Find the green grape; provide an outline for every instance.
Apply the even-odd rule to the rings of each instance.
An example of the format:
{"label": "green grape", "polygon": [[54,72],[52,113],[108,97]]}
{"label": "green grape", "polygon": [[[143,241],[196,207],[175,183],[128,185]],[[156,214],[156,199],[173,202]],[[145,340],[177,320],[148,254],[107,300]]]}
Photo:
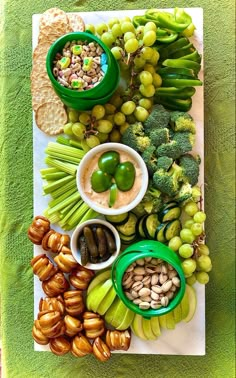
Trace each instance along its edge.
{"label": "green grape", "polygon": [[153,76],[153,85],[157,88],[161,87],[162,83],[162,79],[160,75],[156,73],[154,73]]}
{"label": "green grape", "polygon": [[144,47],[143,47],[140,54],[141,54],[141,57],[146,60],[152,59],[151,58],[153,53],[153,49],[150,47],[146,47],[148,46]]}
{"label": "green grape", "polygon": [[206,272],[212,265],[210,257],[206,255],[201,255],[197,260],[197,265],[198,269],[199,269]]}
{"label": "green grape", "polygon": [[92,117],[93,117],[97,120],[101,119],[103,118],[105,114],[105,110],[104,106],[100,105],[95,105],[92,110]]}
{"label": "green grape", "polygon": [[121,29],[123,33],[130,32],[135,32],[135,29],[133,24],[131,24],[133,23],[129,21],[125,21],[121,23]]}
{"label": "green grape", "polygon": [[144,33],[145,33],[151,30],[155,32],[156,34],[157,29],[156,24],[154,22],[150,21],[151,22],[147,22],[144,27]]}
{"label": "green grape", "polygon": [[198,252],[202,255],[209,255],[210,253],[208,246],[206,244],[202,244],[198,246]]}
{"label": "green grape", "polygon": [[125,42],[126,42],[130,39],[132,38],[136,38],[134,33],[132,32],[126,32],[123,37],[124,41]]}
{"label": "green grape", "polygon": [[158,52],[158,51],[153,49],[153,54],[151,58],[150,60],[149,58],[149,62],[154,66],[156,66],[160,57],[159,53]]}
{"label": "green grape", "polygon": [[107,115],[111,115],[115,113],[116,109],[116,108],[113,104],[107,103],[104,105],[105,110],[105,114]]}
{"label": "green grape", "polygon": [[121,134],[119,130],[115,129],[113,129],[110,134],[109,136],[110,142],[112,142],[119,143],[121,139]]}
{"label": "green grape", "polygon": [[196,185],[192,187],[192,196],[195,202],[198,202],[200,200],[201,194],[201,188],[200,190],[199,186]]}
{"label": "green grape", "polygon": [[115,93],[111,98],[109,102],[117,108],[119,108],[122,104],[123,103],[122,99],[119,94]]}
{"label": "green grape", "polygon": [[85,26],[85,30],[88,31],[89,31],[93,34],[95,34],[96,30],[95,31],[95,26],[92,24],[86,24]]}
{"label": "green grape", "polygon": [[174,236],[176,237],[171,238],[168,244],[168,245],[173,251],[177,252],[181,246],[182,245],[182,241],[180,237],[178,236]]}
{"label": "green grape", "polygon": [[90,148],[86,142],[86,139],[82,139],[84,140],[81,140],[81,143],[80,141],[82,149],[86,152],[87,152],[91,149]]}
{"label": "green grape", "polygon": [[205,272],[207,272],[207,273],[211,271],[212,269],[212,264],[207,268],[206,267]]}
{"label": "green grape", "polygon": [[109,30],[108,29],[108,28],[106,24],[104,23],[98,23],[100,24],[96,25],[95,29],[97,34],[101,35]]}
{"label": "green grape", "polygon": [[137,27],[136,30],[136,37],[138,40],[142,40],[143,39],[144,31],[144,25],[141,25]]}
{"label": "green grape", "polygon": [[98,137],[94,135],[90,135],[86,138],[86,142],[88,146],[88,147],[93,148],[100,144],[100,141]]}
{"label": "green grape", "polygon": [[187,284],[192,286],[192,285],[196,283],[196,276],[194,272],[193,274],[186,278],[186,282]]}
{"label": "green grape", "polygon": [[70,110],[69,110],[68,114],[68,118],[69,122],[70,122],[74,123],[78,121],[79,117],[79,112],[73,109],[72,109]]}
{"label": "green grape", "polygon": [[203,230],[203,227],[201,223],[194,223],[191,228],[191,230],[193,234],[194,235],[198,236],[202,234]]}
{"label": "green grape", "polygon": [[191,258],[188,258],[184,260],[181,264],[183,270],[186,277],[190,277],[192,274],[196,269],[196,262],[195,260]]}
{"label": "green grape", "polygon": [[107,23],[110,29],[116,24],[120,24],[120,22],[118,18],[111,18]]}
{"label": "green grape", "polygon": [[126,16],[124,16],[121,20],[120,18],[120,23],[122,23],[127,22],[132,23],[132,21],[130,17]]}
{"label": "green grape", "polygon": [[136,122],[136,118],[135,118],[134,114],[130,114],[132,115],[128,115],[126,118],[127,122],[130,124],[132,124]]}
{"label": "green grape", "polygon": [[209,282],[209,275],[205,272],[197,272],[196,274],[196,278],[199,283],[205,285]]}
{"label": "green grape", "polygon": [[111,29],[112,35],[113,35],[115,39],[122,36],[123,33],[121,29],[121,25],[119,24],[114,24]]}
{"label": "green grape", "polygon": [[144,67],[144,70],[150,72],[153,76],[155,73],[155,68],[150,63],[146,63]]}
{"label": "green grape", "polygon": [[150,72],[146,71],[142,71],[139,76],[139,79],[142,85],[143,84],[145,86],[150,85],[148,84],[152,84],[153,80],[152,74]]}
{"label": "green grape", "polygon": [[101,39],[104,44],[110,48],[111,48],[113,44],[115,41],[115,39],[112,33],[110,32],[106,32],[101,35]]}
{"label": "green grape", "polygon": [[180,236],[183,242],[191,244],[195,239],[195,237],[190,229],[184,228],[180,231]]}
{"label": "green grape", "polygon": [[139,44],[137,39],[136,38],[132,38],[130,39],[125,43],[124,47],[127,53],[132,53],[136,52],[139,47]]}
{"label": "green grape", "polygon": [[204,223],[206,219],[206,215],[203,211],[199,211],[195,213],[193,218],[196,223]]}
{"label": "green grape", "polygon": [[72,136],[74,135],[72,129],[73,124],[74,123],[70,122],[66,124],[65,124],[63,128],[64,133],[67,135]]}
{"label": "green grape", "polygon": [[195,202],[191,201],[189,202],[184,206],[184,210],[186,213],[188,215],[192,217],[198,212],[198,206]]}
{"label": "green grape", "polygon": [[118,46],[115,46],[111,48],[111,51],[116,60],[120,60],[124,54],[124,52],[122,48]]}
{"label": "green grape", "polygon": [[146,98],[141,98],[138,103],[139,103],[139,105],[148,110],[151,109],[152,105],[152,101],[150,99]]}
{"label": "green grape", "polygon": [[72,129],[73,134],[80,140],[84,139],[85,134],[86,130],[86,126],[83,124],[79,122],[77,122],[73,124]]}
{"label": "green grape", "polygon": [[129,126],[129,124],[130,123],[126,122],[120,126],[119,130],[121,135],[123,135],[125,131],[126,131]]}
{"label": "green grape", "polygon": [[126,120],[125,115],[123,113],[119,112],[117,112],[116,114],[115,112],[114,119],[114,123],[117,125],[122,125]]}
{"label": "green grape", "polygon": [[134,112],[134,114],[136,118],[139,122],[143,122],[148,118],[149,114],[149,112],[144,108],[140,106],[137,106]]}
{"label": "green grape", "polygon": [[192,256],[194,251],[194,248],[189,244],[184,244],[180,246],[179,251],[179,255],[184,258],[188,258]]}
{"label": "green grape", "polygon": [[183,227],[184,228],[192,229],[191,228],[194,223],[194,220],[192,219],[187,220],[184,224]]}
{"label": "green grape", "polygon": [[109,135],[106,133],[104,133],[98,132],[96,135],[100,141],[102,143],[106,142],[108,139]]}
{"label": "green grape", "polygon": [[121,112],[125,115],[129,115],[133,113],[136,107],[136,104],[132,101],[126,101],[126,102],[122,104],[121,108]]}
{"label": "green grape", "polygon": [[141,56],[137,55],[134,59],[134,64],[136,69],[139,70],[141,68],[143,68],[146,62]]}
{"label": "green grape", "polygon": [[150,98],[148,97],[153,97],[155,93],[155,87],[151,84],[150,84],[146,86],[145,87],[142,83],[139,87],[140,93],[144,96]]}
{"label": "green grape", "polygon": [[156,33],[152,30],[150,30],[146,32],[144,30],[143,42],[144,46],[151,46],[155,43],[156,39]]}
{"label": "green grape", "polygon": [[109,133],[112,131],[113,126],[112,122],[111,122],[108,120],[101,119],[103,120],[98,120],[96,126],[96,128],[99,132],[108,134]]}
{"label": "green grape", "polygon": [[87,113],[81,113],[79,116],[79,121],[85,125],[89,125],[91,121],[90,115]]}
{"label": "green grape", "polygon": [[113,126],[114,124],[114,114],[110,114],[106,115],[105,119],[111,122]]}

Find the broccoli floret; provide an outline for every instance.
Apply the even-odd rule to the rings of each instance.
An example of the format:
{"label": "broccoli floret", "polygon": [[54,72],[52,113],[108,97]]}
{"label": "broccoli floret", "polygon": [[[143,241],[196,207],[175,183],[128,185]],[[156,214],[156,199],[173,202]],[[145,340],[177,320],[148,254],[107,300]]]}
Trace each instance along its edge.
{"label": "broccoli floret", "polygon": [[142,123],[136,123],[131,125],[127,128],[122,136],[121,142],[129,146],[138,152],[144,152],[146,148],[150,146],[150,138],[147,136],[145,136],[144,129],[142,125]]}
{"label": "broccoli floret", "polygon": [[156,213],[162,208],[163,204],[163,200],[161,196],[161,192],[157,189],[154,186],[152,180],[150,180],[148,188],[142,200],[139,204],[133,211],[138,215],[142,215],[147,214]]}
{"label": "broccoli floret", "polygon": [[175,141],[170,141],[172,142],[162,144],[162,145],[157,148],[156,152],[159,158],[161,156],[166,156],[175,160],[176,159],[181,156],[182,152],[182,151],[179,144]]}
{"label": "broccoli floret", "polygon": [[167,128],[164,128],[160,129],[154,129],[149,133],[149,137],[151,141],[152,144],[157,147],[164,143],[168,143],[169,141],[169,129]]}
{"label": "broccoli floret", "polygon": [[190,114],[186,113],[187,112],[173,111],[170,116],[170,124],[172,128],[175,132],[179,132],[186,131],[190,132],[193,134],[197,133],[196,132],[196,126],[193,119]]}
{"label": "broccoli floret", "polygon": [[184,181],[189,183],[193,186],[197,184],[199,175],[199,167],[201,160],[199,156],[197,156],[195,157],[189,154],[187,154],[182,156],[181,156],[179,160],[179,164],[180,166],[183,170]]}
{"label": "broccoli floret", "polygon": [[157,158],[155,154],[156,148],[155,146],[151,145],[142,153],[142,157],[147,167],[148,171],[150,175],[151,177],[157,169]]}
{"label": "broccoli floret", "polygon": [[159,169],[154,173],[153,178],[153,184],[157,189],[171,197],[175,196],[177,194],[180,187],[181,182],[182,178],[182,168],[174,162],[171,167],[169,171],[166,172],[164,169]]}
{"label": "broccoli floret", "polygon": [[191,186],[191,184],[187,182],[188,183],[183,183],[178,193],[174,198],[177,202],[179,202],[182,206],[186,204],[187,202],[192,201],[197,202],[200,200],[201,196],[201,191],[199,187],[195,185],[196,186]]}
{"label": "broccoli floret", "polygon": [[171,166],[173,163],[173,159],[166,156],[162,156],[157,159],[157,169],[165,169],[163,170],[168,171]]}
{"label": "broccoli floret", "polygon": [[145,122],[144,121],[144,125],[145,133],[148,134],[152,131],[151,130],[159,128],[166,128],[168,125],[170,118],[170,113],[161,105],[154,105],[152,110],[149,116]]}
{"label": "broccoli floret", "polygon": [[187,152],[191,151],[195,142],[195,135],[189,132],[176,132],[173,137],[173,141],[177,142],[178,145],[182,155]]}

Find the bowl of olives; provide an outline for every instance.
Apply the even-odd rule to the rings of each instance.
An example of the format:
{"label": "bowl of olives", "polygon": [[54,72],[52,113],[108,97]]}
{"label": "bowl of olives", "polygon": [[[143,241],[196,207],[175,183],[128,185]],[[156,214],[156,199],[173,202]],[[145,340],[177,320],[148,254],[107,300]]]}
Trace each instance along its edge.
{"label": "bowl of olives", "polygon": [[105,143],[91,149],[82,159],[78,167],[76,179],[78,190],[83,200],[95,211],[101,214],[108,215],[119,215],[131,210],[141,201],[147,189],[148,183],[148,173],[146,165],[140,155],[133,149],[123,144],[117,143]]}

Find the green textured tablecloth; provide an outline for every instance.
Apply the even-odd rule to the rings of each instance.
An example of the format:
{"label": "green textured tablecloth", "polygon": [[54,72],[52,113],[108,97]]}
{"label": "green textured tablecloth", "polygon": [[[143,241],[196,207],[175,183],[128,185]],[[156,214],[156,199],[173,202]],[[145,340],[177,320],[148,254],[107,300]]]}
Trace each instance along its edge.
{"label": "green textured tablecloth", "polygon": [[[234,1],[230,0],[178,1],[164,1],[106,0],[102,1],[88,0],[68,1],[33,0],[23,1],[1,0],[0,7],[0,120],[1,172],[0,197],[1,295],[3,362],[5,376],[9,378],[84,377],[149,377],[197,377],[230,378],[234,377],[234,276],[235,237],[234,222],[234,147],[235,133],[234,108]],[[70,356],[58,357],[47,352],[34,352],[31,331],[33,319],[33,276],[29,263],[33,253],[32,244],[26,239],[26,231],[31,220],[33,212],[32,191],[32,117],[30,87],[32,13],[41,13],[48,8],[57,6],[66,11],[80,11],[173,7],[177,5],[181,7],[202,7],[204,11],[205,105],[205,198],[207,217],[206,230],[214,267],[210,276],[211,280],[206,289],[206,356],[200,357],[138,355],[114,355],[108,362],[103,364],[90,357],[79,359]]]}

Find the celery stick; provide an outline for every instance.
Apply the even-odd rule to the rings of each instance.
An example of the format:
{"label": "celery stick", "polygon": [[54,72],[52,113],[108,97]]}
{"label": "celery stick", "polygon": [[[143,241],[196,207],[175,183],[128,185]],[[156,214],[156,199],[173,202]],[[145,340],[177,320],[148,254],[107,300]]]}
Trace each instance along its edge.
{"label": "celery stick", "polygon": [[58,144],[59,143],[64,145],[68,145],[69,146],[70,144],[70,140],[68,138],[62,137],[64,136],[59,135],[56,140]]}
{"label": "celery stick", "polygon": [[85,203],[83,203],[77,211],[73,215],[68,221],[68,225],[71,226],[75,225],[73,224],[78,224],[80,220],[84,215],[85,213],[89,208],[89,206]]}
{"label": "celery stick", "polygon": [[53,172],[55,173],[50,173],[46,174],[43,178],[48,181],[53,180],[51,181],[56,180],[57,180],[67,176],[67,173],[63,172]]}
{"label": "celery stick", "polygon": [[49,142],[47,148],[49,151],[57,153],[61,153],[62,155],[66,155],[72,157],[76,157],[80,159],[85,155],[84,151],[78,149],[71,146],[67,146],[59,144],[60,143]]}
{"label": "celery stick", "polygon": [[77,188],[73,188],[65,192],[61,195],[56,198],[55,198],[48,203],[49,208],[51,208],[55,206],[64,200],[77,191]]}
{"label": "celery stick", "polygon": [[80,201],[76,202],[76,203],[70,210],[60,221],[60,225],[66,225],[68,220],[78,208],[82,205],[83,201],[82,198]]}
{"label": "celery stick", "polygon": [[69,190],[74,189],[76,189],[76,182],[74,177],[73,180],[70,181],[64,185],[59,187],[59,188],[54,191],[50,193],[53,199],[54,199],[60,196],[65,193]]}
{"label": "celery stick", "polygon": [[81,158],[70,156],[62,154],[59,152],[51,151],[50,149],[46,148],[45,151],[49,156],[49,157],[56,158],[56,159],[71,163],[78,164],[80,163],[81,159]]}
{"label": "celery stick", "polygon": [[44,169],[40,169],[40,173],[42,178],[44,178],[46,174],[49,174],[58,172],[60,171],[56,168],[42,168]]}
{"label": "celery stick", "polygon": [[81,150],[84,151],[82,148],[81,143],[77,141],[70,139],[69,143],[70,143],[71,146]]}
{"label": "celery stick", "polygon": [[72,196],[66,198],[65,200],[61,202],[57,205],[52,208],[51,207],[48,211],[49,216],[50,215],[62,209],[68,205],[72,202],[80,199],[80,194],[77,192],[73,193],[75,194],[70,195]]}
{"label": "celery stick", "polygon": [[67,183],[75,179],[73,177],[69,175],[69,177],[67,174],[67,176],[61,179],[57,180],[56,181],[51,183],[44,186],[43,187],[44,194],[48,194],[52,192],[60,187],[65,185]]}
{"label": "celery stick", "polygon": [[88,221],[87,220],[96,218],[98,215],[98,213],[92,209],[90,208],[89,208],[82,217],[79,221],[78,223],[77,220],[72,220],[69,225],[70,225],[71,229],[75,227],[79,224],[83,223],[84,221]]}
{"label": "celery stick", "polygon": [[64,208],[60,210],[60,219],[62,219],[70,210],[77,202],[78,201],[75,201],[73,202]]}
{"label": "celery stick", "polygon": [[48,207],[43,213],[44,216],[52,223],[58,223],[60,220],[60,214],[57,212],[51,215],[48,215]]}
{"label": "celery stick", "polygon": [[59,160],[48,157],[45,158],[45,163],[49,165],[50,166],[57,168],[73,176],[77,175],[76,174],[77,169],[77,165],[72,164],[63,162]]}

